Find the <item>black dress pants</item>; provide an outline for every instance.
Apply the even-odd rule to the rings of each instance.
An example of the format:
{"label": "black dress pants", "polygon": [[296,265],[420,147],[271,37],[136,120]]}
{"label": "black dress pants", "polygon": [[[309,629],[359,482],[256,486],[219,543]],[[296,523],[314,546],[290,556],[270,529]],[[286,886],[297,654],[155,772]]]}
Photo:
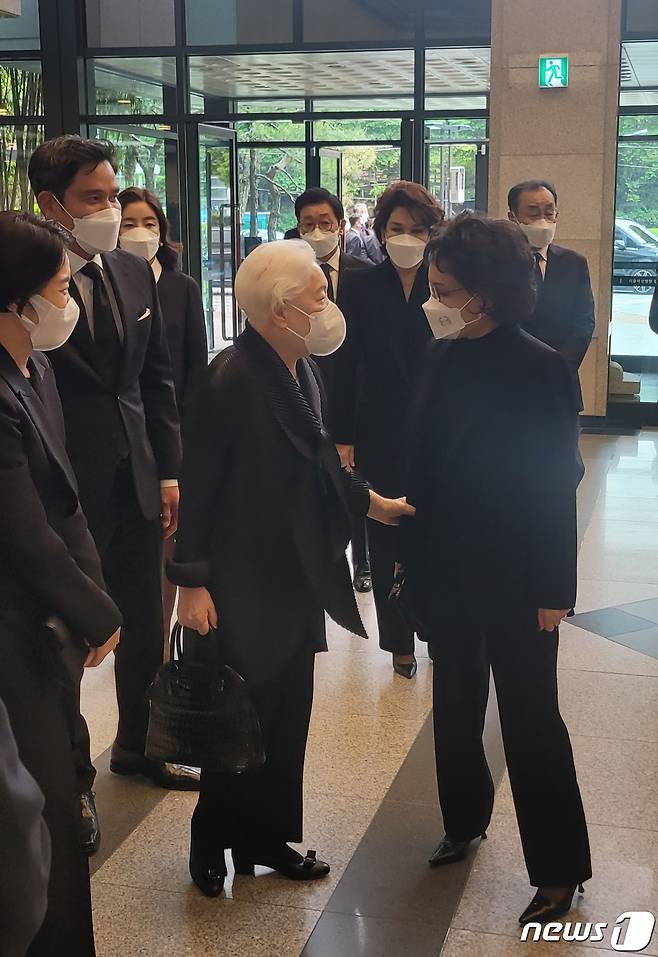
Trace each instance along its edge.
{"label": "black dress pants", "polygon": [[54,669],[53,660],[37,653],[37,640],[33,634],[14,635],[20,646],[11,648],[12,638],[0,623],[0,696],[6,705],[21,760],[36,780],[45,797],[44,819],[51,837],[52,858],[48,892],[48,908],[44,922],[27,953],[27,957],[92,957],[95,953],[92,923],[88,861],[78,843],[79,806],[71,745],[72,724],[77,714],[75,687],[62,667]]}
{"label": "black dress pants", "polygon": [[192,834],[203,854],[220,854],[224,848],[267,849],[289,842],[297,843],[303,839],[303,775],[305,754],[312,706],[315,651],[309,647],[301,647],[285,670],[279,672],[275,680],[251,680],[245,675],[260,721],[267,761],[261,768],[239,774],[202,771],[199,799],[192,819]]}
{"label": "black dress pants", "polygon": [[[110,503],[103,516],[96,516],[91,508],[86,510],[87,518],[99,552],[108,591],[123,615],[121,640],[115,653],[115,676],[119,716],[117,743],[128,751],[144,754],[148,719],[147,691],[163,658],[163,623],[161,577],[162,530],[159,519],[151,521],[145,519],[137,501],[130,467],[127,463],[118,470]],[[75,739],[76,761],[81,792],[90,787],[95,773],[89,755],[89,740],[84,719],[78,718]]]}
{"label": "black dress pants", "polygon": [[414,633],[402,620],[395,610],[389,604],[388,599],[394,580],[395,563],[399,556],[396,528],[367,519],[367,532],[369,547],[371,573],[378,625],[380,648],[397,655],[409,655],[414,653],[415,643]]}
{"label": "black dress pants", "polygon": [[351,539],[352,559],[355,571],[359,566],[368,564],[369,560],[367,531],[366,526],[366,519],[360,516],[352,516],[351,527]]}
{"label": "black dress pants", "polygon": [[481,741],[489,688],[489,667],[493,670],[505,753],[526,865],[532,886],[566,886],[591,878],[589,841],[569,736],[558,707],[557,680],[558,633],[539,632],[535,610],[526,609],[478,617],[465,607],[463,617],[455,617],[434,631],[432,644],[436,655],[433,674],[435,751],[440,800],[446,833],[454,840],[470,840],[480,835],[489,825],[495,792]]}

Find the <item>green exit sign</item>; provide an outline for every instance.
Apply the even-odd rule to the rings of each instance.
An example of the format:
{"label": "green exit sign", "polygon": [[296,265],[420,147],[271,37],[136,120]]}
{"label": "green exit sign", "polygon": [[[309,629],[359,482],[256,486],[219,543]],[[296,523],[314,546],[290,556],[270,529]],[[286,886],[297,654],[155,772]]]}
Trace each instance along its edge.
{"label": "green exit sign", "polygon": [[543,89],[554,88],[564,88],[568,87],[569,77],[569,65],[568,56],[543,56],[539,58],[539,87]]}

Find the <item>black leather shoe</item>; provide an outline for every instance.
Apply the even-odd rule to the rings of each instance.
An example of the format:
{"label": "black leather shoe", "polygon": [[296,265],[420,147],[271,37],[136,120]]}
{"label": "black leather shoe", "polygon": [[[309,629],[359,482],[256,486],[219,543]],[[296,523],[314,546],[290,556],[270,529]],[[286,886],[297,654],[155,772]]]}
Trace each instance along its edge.
{"label": "black leather shoe", "polygon": [[175,764],[151,761],[141,754],[129,751],[123,748],[115,742],[112,748],[110,764],[110,770],[116,774],[128,776],[140,774],[146,777],[158,786],[172,790],[198,791],[200,786],[200,769]]}
{"label": "black leather shoe", "polygon": [[269,868],[292,880],[301,881],[310,881],[326,877],[330,872],[330,864],[317,860],[316,852],[310,849],[304,857],[285,844],[282,848],[263,853],[238,849],[233,849],[232,854],[236,874],[248,876],[254,876],[254,870],[257,865]]}
{"label": "black leather shoe", "polygon": [[189,866],[190,876],[198,888],[205,896],[213,898],[218,896],[222,893],[227,872],[226,865],[223,852],[221,858],[212,861],[201,855],[192,840],[190,851]]}
{"label": "black leather shoe", "polygon": [[367,593],[372,591],[372,582],[371,571],[369,563],[360,563],[355,569],[353,582],[355,590],[360,593]]}
{"label": "black leather shoe", "polygon": [[89,790],[80,794],[79,798],[80,804],[80,828],[79,833],[81,846],[86,854],[91,855],[95,854],[99,849],[101,841],[101,834],[99,820],[95,802],[95,795],[93,791]]}
{"label": "black leather shoe", "polygon": [[580,894],[584,894],[584,888],[581,882],[580,884],[568,887],[560,898],[554,900],[544,895],[539,889],[526,909],[519,918],[519,924],[525,924],[531,922],[544,923],[564,915],[571,909],[573,898],[577,887]]}
{"label": "black leather shoe", "polygon": [[[429,863],[431,867],[437,867],[459,861],[466,857],[471,841],[454,841],[446,835],[442,840],[429,859]],[[487,838],[486,831],[481,836],[483,840]]]}
{"label": "black leather shoe", "polygon": [[395,673],[407,679],[411,679],[417,674],[417,662],[414,656],[412,663],[400,663],[396,655],[393,655],[393,668]]}

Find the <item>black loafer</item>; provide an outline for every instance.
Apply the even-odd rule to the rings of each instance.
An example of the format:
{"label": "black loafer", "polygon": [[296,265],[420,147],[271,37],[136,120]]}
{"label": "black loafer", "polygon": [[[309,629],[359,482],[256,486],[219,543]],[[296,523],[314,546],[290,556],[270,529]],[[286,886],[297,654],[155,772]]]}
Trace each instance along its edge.
{"label": "black loafer", "polygon": [[545,923],[566,914],[571,909],[573,898],[577,888],[580,894],[584,894],[584,887],[581,883],[568,887],[560,899],[554,900],[543,895],[539,889],[526,909],[519,918],[519,923],[524,924],[532,922]]}
{"label": "black loafer", "polygon": [[206,896],[212,898],[218,897],[223,891],[227,870],[224,855],[215,860],[210,860],[200,853],[192,840],[190,851],[189,866],[190,875],[197,888]]}
{"label": "black loafer", "polygon": [[237,875],[254,876],[255,865],[269,868],[292,880],[301,881],[310,881],[326,877],[330,872],[330,864],[317,860],[316,851],[309,850],[304,858],[285,844],[282,849],[263,853],[238,849],[233,849],[232,853],[235,871]]}
{"label": "black loafer", "polygon": [[[454,841],[446,835],[442,840],[429,859],[429,863],[431,867],[437,867],[459,861],[465,858],[472,841]],[[481,836],[483,840],[487,838],[486,831]]]}
{"label": "black loafer", "polygon": [[125,750],[115,742],[112,748],[110,764],[110,770],[116,774],[127,776],[140,774],[146,777],[154,783],[161,787],[172,790],[198,791],[200,786],[200,769],[175,764],[151,761],[142,754]]}
{"label": "black loafer", "polygon": [[417,662],[414,656],[412,663],[401,663],[397,660],[397,656],[393,655],[393,668],[395,673],[407,679],[411,679],[417,674]]}
{"label": "black loafer", "polygon": [[372,591],[372,580],[370,566],[368,563],[362,563],[357,566],[355,570],[353,582],[355,590],[359,593],[367,593]]}
{"label": "black loafer", "polygon": [[80,794],[79,798],[80,806],[80,827],[79,832],[80,844],[85,853],[90,856],[96,853],[99,849],[101,841],[101,834],[99,820],[95,800],[95,795],[93,791],[89,790]]}

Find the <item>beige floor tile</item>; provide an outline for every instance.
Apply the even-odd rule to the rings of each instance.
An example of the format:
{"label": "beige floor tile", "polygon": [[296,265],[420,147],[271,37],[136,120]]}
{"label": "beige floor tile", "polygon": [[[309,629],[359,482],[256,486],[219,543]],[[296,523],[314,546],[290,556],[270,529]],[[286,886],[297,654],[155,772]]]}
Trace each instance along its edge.
{"label": "beige floor tile", "polygon": [[[630,829],[590,825],[589,829],[592,854],[593,879],[585,884],[585,895],[574,897],[574,907],[568,919],[575,921],[609,922],[605,940],[598,945],[609,948],[610,931],[619,915],[627,911],[643,911],[658,912],[658,833]],[[481,843],[463,896],[453,922],[453,928],[519,937],[518,916],[532,897],[533,891],[529,886],[515,818],[511,815],[500,815],[489,831],[489,841]],[[658,939],[643,952],[653,955],[658,953]],[[596,944],[586,944],[588,955]],[[556,952],[560,953],[558,944],[551,943]]]}
{"label": "beige floor tile", "polygon": [[585,631],[575,626],[566,624],[561,627],[560,635],[559,664],[560,674],[566,669],[578,671],[605,672],[613,674],[643,675],[658,676],[658,660],[650,656],[642,654],[608,639]]}
{"label": "beige floor tile", "polygon": [[94,882],[94,915],[98,957],[207,957],[213,955],[226,957],[298,957],[320,916],[317,911],[256,904],[224,899],[208,900],[197,895],[193,890],[180,894],[106,885]]}
{"label": "beige floor tile", "polygon": [[658,677],[571,670],[563,667],[560,672],[559,685],[559,695],[561,712],[570,731],[577,732],[579,736],[625,740],[658,742]]}
{"label": "beige floor tile", "polygon": [[585,578],[594,579],[629,581],[658,584],[658,535],[655,545],[649,548],[636,548],[632,544],[612,547],[586,538],[580,550],[579,561],[580,574]]}
{"label": "beige floor tile", "polygon": [[112,744],[116,733],[118,718],[114,678],[114,657],[110,654],[98,668],[86,669],[83,678],[81,690],[81,709],[89,727],[92,759],[97,757]]}
{"label": "beige floor tile", "polygon": [[420,661],[416,678],[410,681],[394,674],[389,654],[381,653],[377,656],[355,655],[345,652],[335,651],[318,657],[315,682],[315,712],[320,715],[335,712],[345,715],[383,715],[408,719],[424,718],[431,708],[432,688],[432,671],[430,662],[426,660]]}
{"label": "beige floor tile", "polygon": [[[658,831],[658,744],[583,737],[572,732],[571,737],[577,773],[588,823],[606,826]],[[506,773],[497,792],[494,814],[514,813],[508,777]]]}
{"label": "beige floor tile", "polygon": [[652,525],[658,524],[658,494],[653,501],[645,499],[629,498],[621,496],[614,496],[608,497],[601,495],[597,502],[592,515],[592,521],[641,522]]}
{"label": "beige floor tile", "polygon": [[507,936],[503,936],[492,933],[478,933],[467,931],[450,929],[440,957],[522,957],[526,955],[534,957],[610,957],[611,950],[562,942],[530,941],[523,942],[519,939],[514,940]]}
{"label": "beige floor tile", "polygon": [[640,551],[646,551],[652,554],[658,553],[658,533],[653,522],[633,521],[627,519],[623,521],[610,521],[605,520],[593,520],[588,527],[584,540],[584,546],[588,545],[602,549],[611,549],[616,556],[618,550],[634,549]]}
{"label": "beige floor tile", "polygon": [[578,583],[578,592],[575,612],[580,613],[658,597],[658,584],[623,580],[588,579],[581,567],[581,576]]}

